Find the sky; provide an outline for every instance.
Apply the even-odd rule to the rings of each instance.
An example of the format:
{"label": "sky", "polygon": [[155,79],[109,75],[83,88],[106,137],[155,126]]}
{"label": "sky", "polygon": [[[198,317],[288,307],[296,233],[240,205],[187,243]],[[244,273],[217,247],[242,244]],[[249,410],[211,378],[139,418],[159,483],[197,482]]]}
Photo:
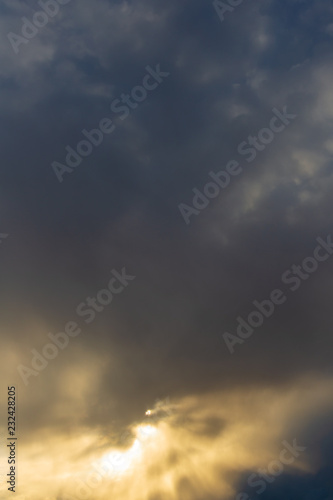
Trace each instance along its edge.
{"label": "sky", "polygon": [[[333,3],[329,0],[228,0],[168,0],[93,0],[2,0],[0,8],[1,161],[0,176],[0,320],[1,346],[0,499],[43,500],[333,500],[333,410],[332,319],[333,223],[331,195],[333,184],[333,102],[332,85]],[[8,489],[8,388],[15,387],[15,492]]]}

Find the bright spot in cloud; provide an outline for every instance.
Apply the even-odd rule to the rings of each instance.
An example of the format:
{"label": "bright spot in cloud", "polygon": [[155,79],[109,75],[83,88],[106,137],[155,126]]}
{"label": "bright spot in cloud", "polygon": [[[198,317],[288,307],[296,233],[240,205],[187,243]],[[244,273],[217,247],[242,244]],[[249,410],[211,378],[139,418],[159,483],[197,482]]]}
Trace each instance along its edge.
{"label": "bright spot in cloud", "polygon": [[157,428],[151,425],[140,425],[137,427],[136,434],[139,439],[151,437],[157,433]]}
{"label": "bright spot in cloud", "polygon": [[129,471],[141,458],[142,454],[142,448],[141,444],[137,438],[133,444],[128,450],[124,451],[114,451],[110,453],[106,454],[102,460],[102,466],[106,469],[108,469],[110,475],[122,475]]}
{"label": "bright spot in cloud", "polygon": [[143,460],[145,448],[148,444],[147,441],[155,435],[157,434],[157,428],[151,425],[138,425],[135,430],[136,438],[133,443],[133,445],[126,451],[116,450],[105,454],[101,461],[101,464],[104,470],[108,470],[108,474],[113,477],[116,476],[122,476],[130,472]]}

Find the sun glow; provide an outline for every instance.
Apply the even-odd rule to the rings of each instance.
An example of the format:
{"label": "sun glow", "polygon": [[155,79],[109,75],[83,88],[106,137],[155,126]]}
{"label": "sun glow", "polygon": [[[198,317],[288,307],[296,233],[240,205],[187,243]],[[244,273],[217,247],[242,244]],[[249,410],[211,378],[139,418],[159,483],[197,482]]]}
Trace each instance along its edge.
{"label": "sun glow", "polygon": [[157,434],[157,428],[151,425],[139,425],[136,429],[136,434],[139,439],[146,439],[151,437]]}
{"label": "sun glow", "polygon": [[138,439],[135,439],[134,443],[128,450],[124,451],[113,451],[105,455],[102,460],[102,464],[103,468],[108,469],[109,475],[123,475],[131,470],[134,465],[141,459],[142,453],[142,446]]}
{"label": "sun glow", "polygon": [[138,425],[135,429],[135,435],[136,437],[131,447],[125,451],[117,450],[105,454],[101,461],[101,464],[104,470],[107,470],[110,476],[122,476],[129,473],[142,461],[144,453],[147,448],[148,442],[158,433],[157,428],[151,425]]}

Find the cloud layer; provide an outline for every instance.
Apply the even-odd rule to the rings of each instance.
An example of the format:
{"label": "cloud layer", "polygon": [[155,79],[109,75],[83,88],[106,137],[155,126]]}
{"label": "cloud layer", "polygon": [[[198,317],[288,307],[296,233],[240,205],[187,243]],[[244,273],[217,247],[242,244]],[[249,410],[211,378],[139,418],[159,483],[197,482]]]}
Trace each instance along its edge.
{"label": "cloud layer", "polygon": [[[243,2],[221,22],[211,2],[196,0],[180,2],[95,0],[93,7],[88,0],[67,2],[16,54],[6,34],[22,34],[23,17],[31,21],[41,5],[34,1],[4,0],[0,9],[0,26],[4,37],[0,48],[1,120],[1,232],[10,234],[0,245],[0,263],[2,276],[0,321],[3,341],[2,379],[17,386],[20,404],[21,460],[21,499],[62,499],[62,495],[73,494],[72,474],[83,474],[90,462],[112,446],[109,436],[131,431],[130,446],[146,410],[158,399],[170,398],[178,412],[159,421],[160,434],[150,452],[143,450],[144,474],[133,471],[135,480],[107,481],[91,495],[98,500],[113,495],[135,499],[144,487],[148,499],[234,498],[249,474],[276,457],[283,438],[309,441],[305,456],[271,485],[279,499],[294,488],[300,499],[307,488],[326,491],[312,498],[327,500],[326,469],[332,465],[329,397],[332,377],[331,280],[332,260],[327,260],[303,283],[231,357],[222,333],[236,331],[238,317],[248,318],[255,300],[264,301],[281,283],[281,274],[313,254],[317,238],[332,234],[331,196],[332,178],[332,4],[325,0]],[[31,368],[32,348],[41,353],[51,334],[62,332],[69,321],[76,321],[83,331],[25,387],[16,367],[21,364]],[[104,117],[113,121],[116,129],[59,183],[51,162],[64,162],[67,145],[75,150],[84,130],[95,129]],[[243,171],[186,225],[178,206],[182,203],[193,206],[193,187],[202,192],[211,172],[220,172],[233,159]],[[75,312],[78,305],[104,288],[111,278],[111,270],[124,268],[136,279],[88,324]],[[123,119],[110,105],[142,83],[149,65],[170,75]],[[269,126],[274,109],[284,109],[298,117],[270,142],[255,147],[255,158],[250,163],[238,148]],[[304,416],[298,429],[296,415]],[[330,444],[324,449],[324,432]]]}

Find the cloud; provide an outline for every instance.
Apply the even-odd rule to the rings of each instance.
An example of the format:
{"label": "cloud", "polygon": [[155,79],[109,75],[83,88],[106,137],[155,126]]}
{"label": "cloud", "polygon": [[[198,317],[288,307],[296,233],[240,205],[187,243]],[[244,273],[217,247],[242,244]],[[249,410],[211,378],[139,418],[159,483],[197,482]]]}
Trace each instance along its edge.
{"label": "cloud", "polygon": [[[329,261],[232,358],[225,348],[222,333],[234,328],[236,316],[250,313],[253,300],[264,300],[280,283],[281,273],[311,254],[316,238],[331,233],[332,150],[331,43],[330,17],[333,7],[323,0],[312,2],[295,1],[282,6],[279,1],[243,3],[222,24],[210,2],[115,1],[71,2],[15,56],[5,35],[20,30],[22,16],[32,18],[37,2],[4,2],[1,8],[0,27],[4,35],[0,50],[1,117],[1,232],[11,234],[0,249],[2,286],[0,324],[7,353],[0,370],[4,380],[17,384],[21,394],[22,472],[30,498],[59,498],[72,475],[81,474],[90,461],[115,444],[108,439],[129,429],[133,445],[136,426],[142,424],[142,416],[156,399],[169,397],[179,405],[178,414],[160,420],[161,446],[146,457],[144,477],[107,486],[105,490],[121,497],[126,487],[132,499],[148,482],[147,498],[219,498],[223,492],[232,499],[243,475],[275,458],[282,440],[299,436],[296,419],[311,421],[311,398],[319,397],[318,413],[326,414],[331,360],[331,265]],[[57,334],[74,315],[78,304],[104,287],[112,269],[125,267],[137,277],[132,287],[97,318],[41,375],[32,391],[22,386],[15,366],[31,359],[31,348],[42,349],[50,332]],[[83,128],[92,129],[110,113],[110,103],[142,81],[146,66],[159,63],[171,76],[122,122],[118,117],[116,131],[60,186],[50,166],[55,158],[63,158],[65,145],[77,145]],[[244,171],[187,228],[177,206],[192,196],[192,186],[205,186],[209,172],[222,170],[230,159],[238,159]],[[238,145],[268,125],[273,108],[285,107],[298,118],[249,164],[237,152]],[[319,452],[317,463],[310,447],[297,472],[288,470],[274,485],[295,485],[323,469],[330,463],[330,452]],[[311,395],[307,394],[300,380],[311,380]],[[56,477],[59,490],[46,488]],[[303,401],[304,416],[294,408]],[[49,441],[36,442],[46,435]]]}

